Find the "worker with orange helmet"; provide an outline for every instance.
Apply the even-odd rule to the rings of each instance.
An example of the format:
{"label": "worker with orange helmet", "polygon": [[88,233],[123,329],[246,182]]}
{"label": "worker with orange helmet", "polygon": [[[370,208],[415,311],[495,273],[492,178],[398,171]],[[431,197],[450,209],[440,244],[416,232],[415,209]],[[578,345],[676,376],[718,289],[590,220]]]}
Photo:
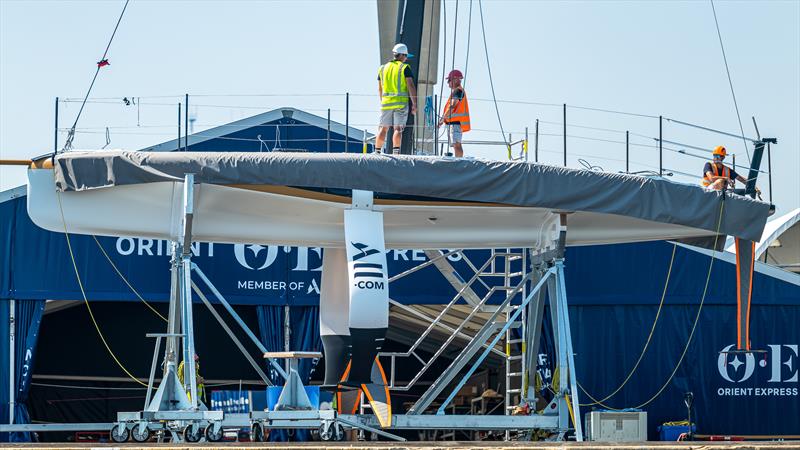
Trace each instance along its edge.
{"label": "worker with orange helmet", "polygon": [[461,71],[457,70],[452,70],[447,77],[447,81],[448,85],[451,89],[451,93],[444,107],[442,117],[439,122],[439,126],[446,123],[448,126],[448,133],[450,145],[452,147],[456,157],[463,157],[462,134],[470,130],[470,123],[469,108],[465,92],[461,82],[464,77]]}
{"label": "worker with orange helmet", "polygon": [[722,146],[717,146],[712,150],[713,161],[705,164],[703,171],[703,177],[701,182],[704,187],[715,190],[722,190],[727,188],[731,180],[737,180],[743,183],[748,182],[745,178],[726,166],[722,162],[727,155],[726,147]]}

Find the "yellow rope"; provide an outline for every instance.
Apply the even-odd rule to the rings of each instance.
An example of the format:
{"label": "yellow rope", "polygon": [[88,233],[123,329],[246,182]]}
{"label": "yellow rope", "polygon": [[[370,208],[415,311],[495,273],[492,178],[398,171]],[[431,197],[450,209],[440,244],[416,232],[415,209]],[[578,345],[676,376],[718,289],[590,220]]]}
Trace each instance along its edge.
{"label": "yellow rope", "polygon": [[60,191],[56,191],[62,223],[70,257],[77,281],[85,304],[92,322],[102,342],[109,354],[120,368],[135,382],[143,386],[147,386],[147,384],[141,381],[130,373],[120,361],[111,349],[101,331],[88,301],[75,259],[68,232],[63,210]]}
{"label": "yellow rope", "polygon": [[143,298],[140,294],[132,285],[118,268],[116,265],[107,253],[99,241],[96,236],[92,235],[92,237],[103,254],[112,267],[118,275],[123,281],[144,305],[166,322],[168,322],[167,318],[166,318]]}
{"label": "yellow rope", "polygon": [[[695,319],[685,346],[681,355],[674,369],[668,378],[661,387],[650,399],[639,405],[631,408],[639,409],[647,405],[659,397],[669,384],[679,369],[691,343],[704,305],[714,263],[716,250],[724,208],[724,193],[723,191],[715,238],[705,284],[700,303]],[[606,405],[592,397],[580,383],[577,384],[587,396],[598,404],[610,410],[621,410]]]}
{"label": "yellow rope", "polygon": [[[648,337],[644,346],[635,364],[619,387],[611,393],[599,401],[592,398],[593,403],[580,404],[580,406],[591,406],[599,404],[603,406],[601,402],[605,401],[617,394],[628,382],[638,368],[650,344],[662,310],[668,288],[677,248],[677,244],[673,242],[673,249],[664,287],[656,315]],[[591,398],[592,395],[586,394]]]}

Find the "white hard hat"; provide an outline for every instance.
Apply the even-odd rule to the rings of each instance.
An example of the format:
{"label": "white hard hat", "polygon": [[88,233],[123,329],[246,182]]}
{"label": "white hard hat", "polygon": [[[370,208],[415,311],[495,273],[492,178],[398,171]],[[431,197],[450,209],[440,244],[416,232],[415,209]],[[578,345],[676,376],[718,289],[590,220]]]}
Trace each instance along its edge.
{"label": "white hard hat", "polygon": [[398,43],[393,47],[392,52],[395,54],[408,54],[408,49],[406,45],[401,43]]}

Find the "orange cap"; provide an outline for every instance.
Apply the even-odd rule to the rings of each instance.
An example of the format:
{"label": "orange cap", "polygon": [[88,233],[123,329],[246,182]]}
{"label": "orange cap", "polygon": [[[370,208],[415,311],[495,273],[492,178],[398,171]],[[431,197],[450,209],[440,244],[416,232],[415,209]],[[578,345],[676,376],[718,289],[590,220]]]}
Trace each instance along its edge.
{"label": "orange cap", "polygon": [[723,146],[718,146],[714,148],[712,152],[713,155],[717,155],[725,157],[727,154],[726,148]]}

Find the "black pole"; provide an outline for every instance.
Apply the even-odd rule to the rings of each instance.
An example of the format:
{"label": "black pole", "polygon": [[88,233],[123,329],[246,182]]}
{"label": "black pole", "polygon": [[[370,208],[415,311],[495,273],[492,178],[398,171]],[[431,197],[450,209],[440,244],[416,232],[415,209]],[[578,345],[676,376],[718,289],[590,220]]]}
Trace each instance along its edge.
{"label": "black pole", "polygon": [[536,119],[535,128],[535,141],[534,139],[535,147],[535,162],[539,163],[538,162],[539,150],[539,119]]}
{"label": "black pole", "polygon": [[185,96],[185,113],[184,122],[186,127],[186,131],[184,134],[184,151],[188,151],[189,118],[189,97],[188,92]]}
{"label": "black pole", "polygon": [[659,175],[663,177],[663,117],[659,115]]}
{"label": "black pole", "polygon": [[566,117],[567,115],[566,104],[563,104],[563,163],[565,168],[567,165],[567,132]]}
{"label": "black pole", "polygon": [[626,173],[630,173],[629,164],[629,131],[626,130]]}
{"label": "black pole", "polygon": [[326,150],[329,154],[330,152],[330,141],[331,119],[331,111],[329,107],[327,110],[327,129],[326,146]]}
{"label": "black pole", "polygon": [[[436,127],[434,129],[434,154],[440,157],[439,152],[438,138],[439,134],[438,126]],[[434,93],[434,109],[435,111],[434,116],[437,121],[437,126],[438,124],[438,95]]]}
{"label": "black pole", "polygon": [[345,140],[345,153],[349,152],[348,151],[349,143],[349,93],[350,92],[346,93],[346,119]]}
{"label": "black pole", "polygon": [[773,204],[772,193],[772,184],[771,161],[771,143],[767,143],[768,166],[768,174],[769,194],[769,198],[770,204]]}
{"label": "black pole", "polygon": [[182,118],[181,109],[181,104],[179,101],[178,106],[178,135],[177,139],[176,150],[180,151],[181,137],[181,122]]}
{"label": "black pole", "polygon": [[[736,156],[734,153],[732,156],[732,162],[733,170],[735,173],[736,169]],[[736,182],[736,181],[734,178],[733,183],[734,187]]]}
{"label": "black pole", "polygon": [[54,153],[58,153],[58,139],[59,105],[59,99],[57,96],[55,99],[55,115],[54,142]]}

